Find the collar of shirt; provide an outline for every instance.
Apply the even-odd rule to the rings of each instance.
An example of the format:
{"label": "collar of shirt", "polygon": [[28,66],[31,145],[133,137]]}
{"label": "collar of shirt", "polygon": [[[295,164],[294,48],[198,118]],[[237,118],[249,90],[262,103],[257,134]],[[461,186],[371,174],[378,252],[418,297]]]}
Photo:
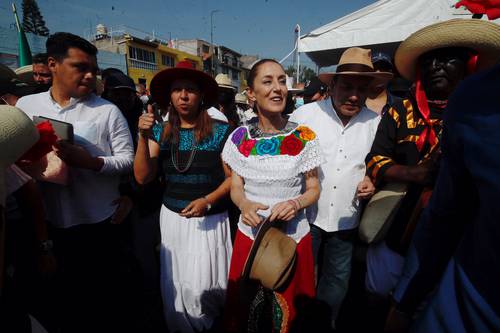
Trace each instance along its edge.
{"label": "collar of shirt", "polygon": [[60,112],[64,111],[64,110],[72,108],[73,106],[89,97],[91,94],[88,95],[81,98],[75,98],[71,97],[70,100],[69,104],[63,107],[56,101],[54,99],[52,95],[52,86],[47,92],[49,100],[55,108],[57,110]]}

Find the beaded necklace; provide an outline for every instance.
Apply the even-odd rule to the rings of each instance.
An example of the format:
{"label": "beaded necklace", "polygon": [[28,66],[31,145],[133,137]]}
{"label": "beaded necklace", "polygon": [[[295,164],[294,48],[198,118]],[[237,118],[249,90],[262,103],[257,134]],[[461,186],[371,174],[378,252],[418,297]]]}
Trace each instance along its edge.
{"label": "beaded necklace", "polygon": [[177,149],[175,149],[175,145],[172,141],[171,146],[171,158],[172,164],[177,171],[177,172],[182,173],[186,172],[190,167],[193,161],[196,154],[197,149],[197,145],[194,136],[192,142],[192,148],[191,146],[189,157],[184,167],[184,168],[181,169],[179,165],[179,144],[177,144]]}

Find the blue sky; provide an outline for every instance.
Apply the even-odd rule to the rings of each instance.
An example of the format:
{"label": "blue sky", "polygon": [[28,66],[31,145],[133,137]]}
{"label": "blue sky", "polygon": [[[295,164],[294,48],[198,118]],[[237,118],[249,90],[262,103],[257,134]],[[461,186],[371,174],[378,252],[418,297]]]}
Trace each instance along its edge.
{"label": "blue sky", "polygon": [[[375,2],[366,0],[260,0],[249,1],[233,0],[186,0],[180,1],[152,0],[37,0],[38,5],[51,32],[66,31],[83,36],[100,22],[109,27],[125,25],[152,33],[165,38],[183,39],[198,38],[210,41],[210,11],[221,10],[214,14],[214,42],[226,46],[244,54],[250,54],[281,59],[293,49],[294,41],[294,26],[299,23],[303,34],[356,10]],[[20,19],[22,19],[21,0],[4,0],[0,6],[0,25],[8,26],[14,21],[10,8],[10,2],[16,3]],[[312,68],[310,60],[304,55],[301,61]]]}

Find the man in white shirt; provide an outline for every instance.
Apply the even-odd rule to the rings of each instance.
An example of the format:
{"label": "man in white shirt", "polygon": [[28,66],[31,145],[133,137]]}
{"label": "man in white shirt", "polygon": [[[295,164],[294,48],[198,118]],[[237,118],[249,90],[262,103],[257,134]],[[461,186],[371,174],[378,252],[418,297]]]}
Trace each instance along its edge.
{"label": "man in white shirt", "polygon": [[[370,149],[375,136],[380,118],[377,114],[366,108],[365,101],[373,84],[391,78],[393,74],[382,72],[375,72],[371,60],[371,51],[359,48],[350,48],[343,53],[335,73],[320,74],[320,79],[330,86],[331,98],[306,105],[298,109],[291,115],[290,120],[309,126],[317,135],[326,160],[320,167],[320,179],[322,190],[318,204],[307,211],[313,238],[313,248],[316,264],[321,266],[321,274],[318,278],[317,297],[330,305],[332,312],[332,326],[334,326],[339,309],[346,294],[351,270],[352,244],[355,229],[358,225],[360,216],[360,199],[367,199],[373,195],[375,189],[369,178],[365,174],[365,158]],[[323,263],[317,263],[319,248],[323,246]]]}
{"label": "man in white shirt", "polygon": [[48,92],[22,97],[15,105],[31,116],[41,116],[71,123],[74,129],[74,144],[59,141],[54,145],[56,153],[69,167],[69,178],[66,186],[45,182],[41,184],[49,221],[54,228],[54,246],[63,274],[62,306],[59,310],[64,321],[62,330],[77,331],[77,327],[83,331],[101,331],[112,318],[114,309],[109,309],[113,283],[113,265],[116,253],[116,227],[111,226],[113,215],[117,209],[115,201],[119,196],[120,175],[129,173],[132,168],[134,154],[131,136],[125,119],[117,107],[92,93],[95,87],[97,67],[96,55],[98,50],[86,40],[68,33],[56,33],[47,39],[48,64],[53,76],[53,86]]}

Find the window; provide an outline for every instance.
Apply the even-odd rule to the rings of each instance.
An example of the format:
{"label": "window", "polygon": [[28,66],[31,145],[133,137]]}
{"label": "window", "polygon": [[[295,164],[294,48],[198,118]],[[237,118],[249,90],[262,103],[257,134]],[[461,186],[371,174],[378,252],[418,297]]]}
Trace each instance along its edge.
{"label": "window", "polygon": [[238,80],[239,78],[238,72],[236,70],[232,70],[232,80]]}
{"label": "window", "polygon": [[234,58],[232,60],[232,66],[234,67],[238,67],[238,60]]}
{"label": "window", "polygon": [[210,47],[208,45],[204,44],[202,46],[202,52],[207,54],[210,53]]}
{"label": "window", "polygon": [[161,56],[162,60],[162,65],[169,66],[169,67],[173,67],[175,66],[175,62],[174,57],[170,56],[171,55],[166,55],[162,54]]}
{"label": "window", "polygon": [[155,53],[151,51],[146,50],[139,48],[131,47],[130,45],[129,50],[129,55],[131,59],[133,59],[152,63],[156,63],[155,58]]}
{"label": "window", "polygon": [[157,68],[155,56],[154,52],[139,48],[129,46],[129,65],[132,67],[143,69],[151,70],[155,71]]}

